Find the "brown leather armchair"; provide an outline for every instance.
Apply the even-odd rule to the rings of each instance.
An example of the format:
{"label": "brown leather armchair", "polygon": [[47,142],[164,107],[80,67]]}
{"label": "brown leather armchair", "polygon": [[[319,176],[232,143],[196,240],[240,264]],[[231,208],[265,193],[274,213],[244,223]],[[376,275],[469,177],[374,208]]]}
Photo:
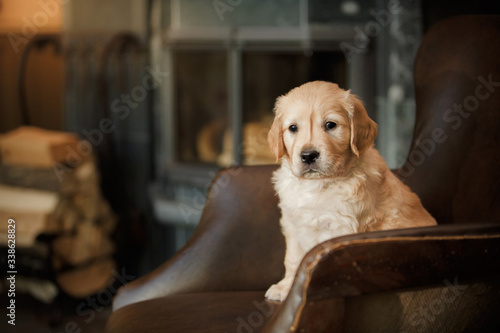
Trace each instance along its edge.
{"label": "brown leather armchair", "polygon": [[433,227],[356,234],[329,240],[310,251],[301,264],[289,297],[282,303],[265,301],[264,292],[273,283],[279,281],[283,274],[284,240],[279,229],[280,214],[270,179],[275,166],[234,168],[221,171],[214,180],[199,226],[189,243],[171,259],[152,273],[124,286],[114,300],[115,310],[107,323],[107,332],[341,332],[499,332],[500,325],[500,176],[500,18],[491,16],[463,16],[441,21],[428,32],[419,50],[415,65],[417,116],[412,147],[406,164],[395,173],[414,190],[440,225]]}

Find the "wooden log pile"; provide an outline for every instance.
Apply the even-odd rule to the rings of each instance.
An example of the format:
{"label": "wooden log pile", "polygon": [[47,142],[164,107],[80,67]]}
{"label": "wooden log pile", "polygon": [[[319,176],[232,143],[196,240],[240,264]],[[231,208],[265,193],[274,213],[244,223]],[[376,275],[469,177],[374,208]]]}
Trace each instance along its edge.
{"label": "wooden log pile", "polygon": [[[70,296],[82,298],[95,293],[106,287],[115,268],[115,263],[112,256],[115,249],[111,236],[118,220],[100,190],[100,176],[96,166],[96,161],[89,143],[81,140],[74,134],[43,130],[33,127],[21,127],[0,137],[0,246],[7,246],[7,220],[13,218],[16,222],[16,250],[20,251],[46,246],[49,250],[41,251],[49,256],[46,261],[50,267],[58,287]],[[85,154],[76,155],[83,146],[87,149]],[[24,274],[21,269],[17,274]]]}

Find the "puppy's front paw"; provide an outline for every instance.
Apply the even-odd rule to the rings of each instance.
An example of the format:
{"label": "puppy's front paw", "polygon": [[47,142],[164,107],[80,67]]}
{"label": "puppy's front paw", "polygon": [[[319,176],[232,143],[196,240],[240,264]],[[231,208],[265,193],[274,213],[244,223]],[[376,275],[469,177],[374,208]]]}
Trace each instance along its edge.
{"label": "puppy's front paw", "polygon": [[265,295],[266,298],[270,300],[283,301],[287,296],[291,288],[293,280],[291,279],[283,279],[278,283],[271,286],[267,291]]}

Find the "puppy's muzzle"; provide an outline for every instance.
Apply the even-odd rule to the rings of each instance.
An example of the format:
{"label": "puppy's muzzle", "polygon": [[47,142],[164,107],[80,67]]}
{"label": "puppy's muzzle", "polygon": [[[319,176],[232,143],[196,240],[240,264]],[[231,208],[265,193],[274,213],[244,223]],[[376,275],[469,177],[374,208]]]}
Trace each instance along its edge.
{"label": "puppy's muzzle", "polygon": [[319,152],[314,150],[309,150],[311,151],[305,151],[301,152],[301,161],[305,164],[310,165],[316,162],[317,159],[319,158],[320,154]]}

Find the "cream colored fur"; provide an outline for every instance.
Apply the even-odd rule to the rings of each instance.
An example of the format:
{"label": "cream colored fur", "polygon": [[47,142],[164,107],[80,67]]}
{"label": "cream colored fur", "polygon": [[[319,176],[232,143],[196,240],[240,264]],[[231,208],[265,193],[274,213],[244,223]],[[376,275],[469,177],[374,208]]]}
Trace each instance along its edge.
{"label": "cream colored fur", "polygon": [[[266,297],[273,300],[284,300],[288,294],[299,264],[306,253],[319,243],[338,236],[361,232],[435,225],[435,220],[423,207],[417,195],[393,175],[373,145],[377,132],[377,126],[368,116],[362,104],[357,97],[331,83],[315,81],[303,85],[278,98],[275,107],[275,118],[268,139],[271,148],[281,162],[281,167],[274,173],[273,181],[280,200],[282,231],[286,239],[285,278],[268,289]],[[302,162],[301,152],[316,150],[320,155],[314,163]],[[326,128],[328,122],[337,124],[333,129]],[[290,126],[297,126],[295,132]]]}

